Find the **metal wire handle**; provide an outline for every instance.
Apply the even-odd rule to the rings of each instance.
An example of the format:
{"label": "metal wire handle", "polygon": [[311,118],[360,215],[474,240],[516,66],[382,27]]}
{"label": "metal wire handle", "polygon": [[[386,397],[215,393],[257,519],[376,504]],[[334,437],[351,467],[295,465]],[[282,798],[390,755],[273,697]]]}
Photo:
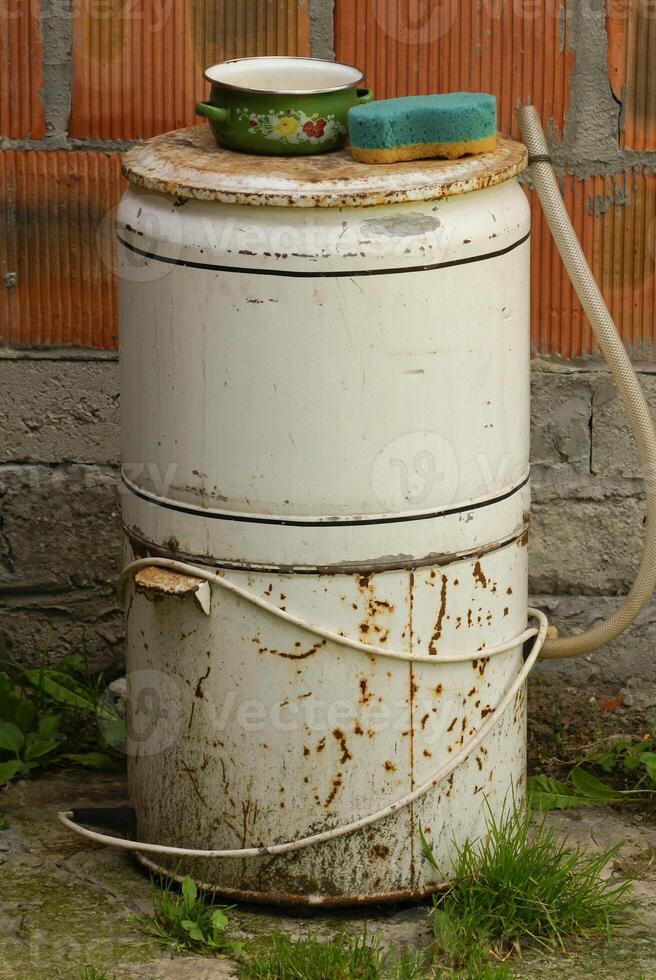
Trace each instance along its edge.
{"label": "metal wire handle", "polygon": [[[415,801],[446,778],[462,764],[486,737],[501,718],[526,680],[539,655],[547,634],[548,624],[546,616],[539,610],[529,607],[528,614],[540,622],[530,653],[517,676],[493,711],[470,741],[430,778],[400,799],[375,812],[344,825],[292,841],[256,847],[232,849],[203,849],[183,848],[124,839],[98,833],[82,826],[72,819],[72,811],[58,812],[58,818],[64,826],[87,839],[123,850],[197,858],[242,858],[284,854],[339,838],[376,823]],[[435,664],[445,661],[434,657],[428,661]],[[479,650],[469,658],[474,660],[482,655]],[[514,644],[518,646],[522,639],[515,638]]]}

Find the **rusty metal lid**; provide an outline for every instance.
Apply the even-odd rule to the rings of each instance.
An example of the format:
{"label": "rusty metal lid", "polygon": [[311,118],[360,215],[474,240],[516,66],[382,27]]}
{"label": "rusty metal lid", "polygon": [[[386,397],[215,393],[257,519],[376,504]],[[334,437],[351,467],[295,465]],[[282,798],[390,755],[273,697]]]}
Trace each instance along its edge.
{"label": "rusty metal lid", "polygon": [[238,153],[218,147],[208,126],[200,125],[164,134],[131,149],[123,159],[123,174],[133,184],[174,197],[263,206],[301,207],[352,207],[438,199],[484,188],[508,181],[527,167],[527,148],[515,141],[501,136],[495,152],[454,160],[423,160],[382,165],[370,165],[354,161],[348,150],[308,156],[270,157]]}

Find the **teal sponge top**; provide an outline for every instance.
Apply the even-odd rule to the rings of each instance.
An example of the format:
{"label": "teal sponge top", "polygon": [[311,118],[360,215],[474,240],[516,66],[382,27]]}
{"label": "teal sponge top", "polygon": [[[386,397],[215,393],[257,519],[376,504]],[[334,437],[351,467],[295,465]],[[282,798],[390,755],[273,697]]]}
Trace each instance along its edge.
{"label": "teal sponge top", "polygon": [[449,143],[478,140],[496,134],[497,128],[496,97],[485,93],[460,92],[436,95],[414,96],[376,101],[352,107],[348,113],[348,125],[351,142],[356,147],[370,149],[388,149],[409,144],[426,143]]}

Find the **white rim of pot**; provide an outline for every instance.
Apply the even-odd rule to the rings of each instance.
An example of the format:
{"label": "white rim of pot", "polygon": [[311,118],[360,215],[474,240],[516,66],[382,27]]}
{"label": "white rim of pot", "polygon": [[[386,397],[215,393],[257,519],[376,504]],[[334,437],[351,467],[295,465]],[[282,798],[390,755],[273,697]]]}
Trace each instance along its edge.
{"label": "white rim of pot", "polygon": [[[352,89],[358,87],[363,80],[363,73],[354,66],[339,62],[334,62],[323,59],[293,56],[262,56],[231,59],[208,66],[203,73],[203,77],[212,84],[222,88],[245,93],[265,94],[279,96],[324,94]],[[352,79],[343,84],[316,88],[261,88],[249,85],[244,85],[231,81],[225,81],[210,74],[216,69],[220,69],[228,65],[249,63],[262,66],[264,62],[285,62],[299,65],[305,63],[309,69],[316,66],[325,66],[332,70],[341,69],[353,73]]]}

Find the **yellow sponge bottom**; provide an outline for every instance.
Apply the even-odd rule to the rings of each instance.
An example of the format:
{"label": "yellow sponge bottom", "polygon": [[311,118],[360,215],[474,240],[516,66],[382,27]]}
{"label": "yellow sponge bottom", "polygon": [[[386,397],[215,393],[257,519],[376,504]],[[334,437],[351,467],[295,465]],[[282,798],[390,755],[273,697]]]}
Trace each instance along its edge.
{"label": "yellow sponge bottom", "polygon": [[397,147],[379,149],[363,148],[351,146],[352,155],[357,161],[375,164],[382,164],[426,158],[437,158],[456,159],[469,155],[475,155],[494,151],[497,147],[497,135],[493,135],[476,140],[444,143],[436,142],[426,142],[401,145]]}

